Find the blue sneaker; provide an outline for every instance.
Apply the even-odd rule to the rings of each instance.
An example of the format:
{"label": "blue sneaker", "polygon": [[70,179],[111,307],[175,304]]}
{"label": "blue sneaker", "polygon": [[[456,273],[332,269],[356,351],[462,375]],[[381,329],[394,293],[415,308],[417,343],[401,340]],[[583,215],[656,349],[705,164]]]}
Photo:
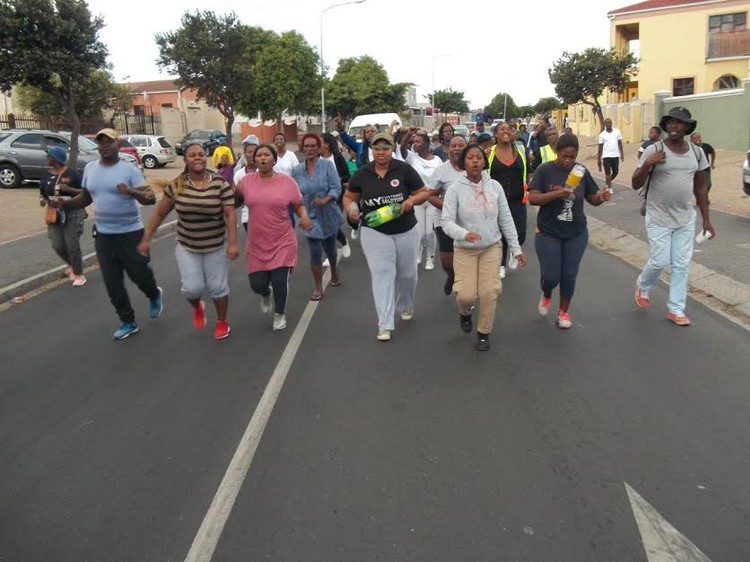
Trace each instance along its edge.
{"label": "blue sneaker", "polygon": [[150,318],[155,318],[159,317],[163,310],[163,292],[161,287],[157,287],[158,291],[158,295],[155,297],[149,300],[149,314]]}
{"label": "blue sneaker", "polygon": [[120,326],[117,330],[113,335],[115,340],[121,340],[126,338],[133,334],[137,333],[139,330],[137,323],[133,322],[132,323],[124,322]]}

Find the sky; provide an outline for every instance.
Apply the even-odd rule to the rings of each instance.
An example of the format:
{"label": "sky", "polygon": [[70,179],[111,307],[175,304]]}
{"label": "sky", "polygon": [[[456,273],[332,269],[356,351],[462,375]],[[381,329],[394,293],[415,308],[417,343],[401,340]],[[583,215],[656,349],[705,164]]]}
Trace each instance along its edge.
{"label": "sky", "polygon": [[320,49],[322,20],[323,54],[329,77],[334,74],[338,59],[370,55],[383,65],[391,82],[410,82],[416,84],[418,100],[422,102],[431,91],[450,88],[463,92],[472,109],[483,107],[499,92],[507,92],[518,105],[535,103],[540,97],[555,96],[547,71],[564,51],[575,52],[590,47],[608,48],[609,42],[608,11],[632,4],[637,0],[482,0],[467,3],[443,0],[367,0],[363,3],[338,6],[322,14],[323,10],[345,0],[197,1],[132,0],[125,2],[110,0],[88,0],[91,13],[103,16],[106,24],[99,37],[107,46],[116,81],[144,81],[168,78],[155,65],[158,52],[154,39],[155,33],[178,29],[183,12],[209,9],[218,14],[235,12],[243,23],[279,32],[297,30],[316,51]]}

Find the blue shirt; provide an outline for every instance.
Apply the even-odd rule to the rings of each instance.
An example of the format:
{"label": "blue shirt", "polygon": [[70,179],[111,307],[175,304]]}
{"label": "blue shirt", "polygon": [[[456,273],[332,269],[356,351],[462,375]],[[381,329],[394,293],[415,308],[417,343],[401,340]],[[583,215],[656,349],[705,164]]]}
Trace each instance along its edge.
{"label": "blue shirt", "polygon": [[117,188],[117,184],[124,183],[133,188],[144,184],[144,178],[136,167],[127,162],[120,161],[113,165],[104,165],[99,161],[94,161],[86,165],[83,176],[82,185],[90,194],[94,204],[95,220],[97,231],[103,234],[123,234],[143,229],[143,225],[139,206],[134,198],[120,193]]}
{"label": "blue shirt", "polygon": [[[344,216],[338,204],[338,199],[341,193],[341,182],[337,171],[333,163],[318,157],[312,176],[307,173],[306,165],[304,161],[293,168],[292,175],[299,187],[303,197],[303,203],[313,224],[313,229],[309,231],[302,231],[307,238],[322,239],[328,238],[336,234],[344,221]],[[329,196],[333,197],[331,201],[319,207],[313,204],[314,199]]]}

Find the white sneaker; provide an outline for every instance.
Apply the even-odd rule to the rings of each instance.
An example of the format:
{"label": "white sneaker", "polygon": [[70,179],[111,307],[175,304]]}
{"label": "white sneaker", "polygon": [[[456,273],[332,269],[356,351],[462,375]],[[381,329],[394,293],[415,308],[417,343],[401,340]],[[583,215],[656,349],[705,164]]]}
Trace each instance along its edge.
{"label": "white sneaker", "polygon": [[389,330],[379,330],[377,335],[376,337],[378,341],[390,341],[391,337],[391,331]]}
{"label": "white sneaker", "polygon": [[414,310],[412,307],[401,312],[401,316],[402,320],[407,321],[409,321],[413,319],[414,315]]}
{"label": "white sneaker", "polygon": [[266,295],[261,295],[260,309],[263,314],[269,314],[271,311],[271,291]]}
{"label": "white sneaker", "polygon": [[78,276],[74,276],[74,281],[73,279],[72,285],[75,287],[79,287],[85,285],[87,281],[86,277],[82,275]]}
{"label": "white sneaker", "polygon": [[425,264],[425,270],[433,270],[435,266],[434,265],[434,259],[431,257],[427,257]]}
{"label": "white sneaker", "polygon": [[328,268],[330,267],[330,263],[328,258],[326,258],[322,265],[323,268]]}
{"label": "white sneaker", "polygon": [[506,276],[506,268],[505,266],[501,266],[500,269],[500,274],[499,272],[500,279],[504,279]]}
{"label": "white sneaker", "polygon": [[349,244],[347,244],[342,247],[342,256],[345,258],[349,258],[351,255],[351,249]]}
{"label": "white sneaker", "polygon": [[422,255],[421,250],[417,258],[417,265],[420,265],[422,261]]}
{"label": "white sneaker", "polygon": [[352,229],[350,235],[350,236],[352,240],[356,240],[357,239],[359,234],[358,229]]}
{"label": "white sneaker", "polygon": [[275,313],[273,323],[273,330],[277,331],[285,329],[287,324],[286,321],[285,314],[281,314]]}

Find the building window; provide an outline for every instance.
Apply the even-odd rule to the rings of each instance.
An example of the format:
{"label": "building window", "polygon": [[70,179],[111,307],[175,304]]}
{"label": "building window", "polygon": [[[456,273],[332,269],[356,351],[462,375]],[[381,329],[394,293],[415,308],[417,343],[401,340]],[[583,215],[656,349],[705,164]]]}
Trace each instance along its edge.
{"label": "building window", "polygon": [[728,32],[746,30],[747,13],[742,12],[737,13],[709,16],[709,33]]}
{"label": "building window", "polygon": [[730,74],[726,74],[718,78],[714,83],[713,88],[714,90],[735,89],[740,88],[740,83],[739,78],[735,76]]}
{"label": "building window", "polygon": [[135,115],[145,115],[145,109],[144,105],[134,105],[133,107],[133,111]]}
{"label": "building window", "polygon": [[694,78],[679,78],[677,79],[673,79],[673,96],[681,96],[690,95],[694,94]]}
{"label": "building window", "polygon": [[171,103],[162,103],[161,106],[162,109],[169,109],[173,108],[173,104]]}

